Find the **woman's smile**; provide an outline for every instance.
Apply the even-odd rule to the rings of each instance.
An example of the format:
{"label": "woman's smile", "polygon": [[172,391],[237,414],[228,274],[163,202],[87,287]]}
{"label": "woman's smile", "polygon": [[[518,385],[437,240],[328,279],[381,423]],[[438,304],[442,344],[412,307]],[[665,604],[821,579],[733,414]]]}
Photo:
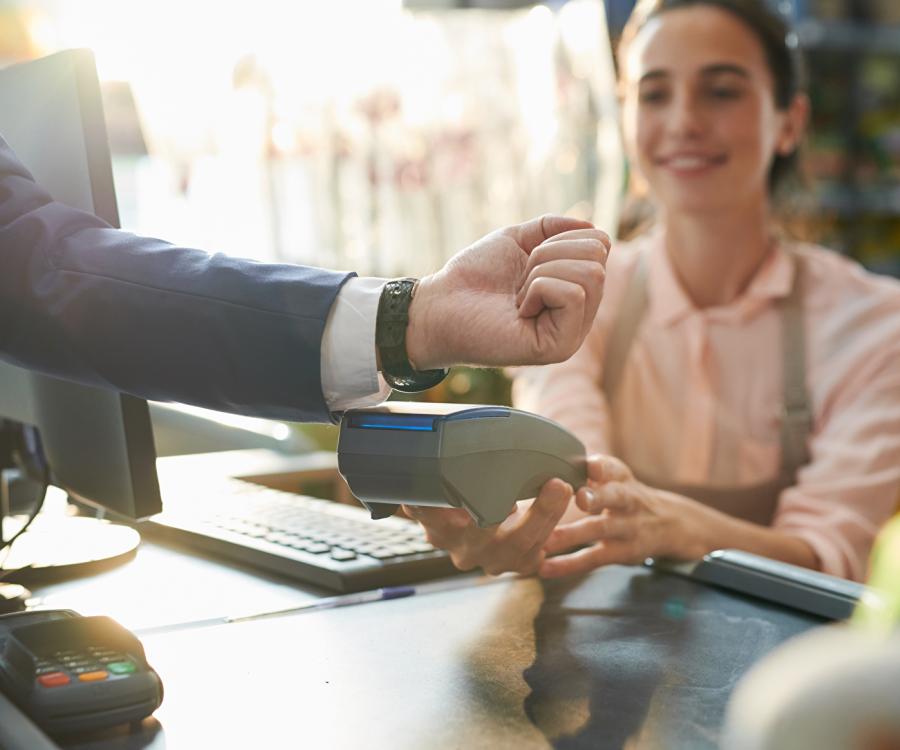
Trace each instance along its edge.
{"label": "woman's smile", "polygon": [[728,160],[726,154],[718,152],[706,152],[689,150],[667,152],[654,159],[656,166],[664,169],[677,177],[683,177],[687,178],[703,176],[726,164]]}

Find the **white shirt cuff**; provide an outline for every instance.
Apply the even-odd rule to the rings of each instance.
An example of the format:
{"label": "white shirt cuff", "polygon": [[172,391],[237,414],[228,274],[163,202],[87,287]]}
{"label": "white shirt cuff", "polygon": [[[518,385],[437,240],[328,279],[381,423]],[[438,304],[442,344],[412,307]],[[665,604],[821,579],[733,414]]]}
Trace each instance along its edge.
{"label": "white shirt cuff", "polygon": [[353,277],[343,285],[331,309],[324,329],[321,350],[321,377],[323,393],[328,408],[332,412],[375,405],[385,400],[392,391],[377,371],[375,330],[378,305],[382,289],[387,279]]}

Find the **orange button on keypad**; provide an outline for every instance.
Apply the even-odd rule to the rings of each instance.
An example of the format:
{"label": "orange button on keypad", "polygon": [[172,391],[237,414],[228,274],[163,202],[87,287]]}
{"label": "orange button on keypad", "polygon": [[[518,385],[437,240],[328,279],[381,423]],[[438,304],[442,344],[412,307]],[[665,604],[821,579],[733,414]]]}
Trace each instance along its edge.
{"label": "orange button on keypad", "polygon": [[108,672],[103,670],[98,671],[90,672],[81,674],[77,677],[81,681],[88,682],[105,680],[108,676]]}

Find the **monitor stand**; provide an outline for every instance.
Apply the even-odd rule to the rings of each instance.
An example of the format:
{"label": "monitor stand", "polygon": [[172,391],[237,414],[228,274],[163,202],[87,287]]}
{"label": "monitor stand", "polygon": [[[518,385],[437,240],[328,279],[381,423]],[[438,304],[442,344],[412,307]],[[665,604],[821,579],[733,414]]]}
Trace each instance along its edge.
{"label": "monitor stand", "polygon": [[[50,488],[42,510],[25,533],[7,550],[0,553],[0,580],[14,582],[26,585],[43,584],[65,579],[98,573],[126,562],[134,557],[141,538],[135,529],[95,518],[69,515],[70,507],[63,492],[55,488]],[[4,522],[5,538],[9,538],[22,521],[17,518],[5,518]]]}

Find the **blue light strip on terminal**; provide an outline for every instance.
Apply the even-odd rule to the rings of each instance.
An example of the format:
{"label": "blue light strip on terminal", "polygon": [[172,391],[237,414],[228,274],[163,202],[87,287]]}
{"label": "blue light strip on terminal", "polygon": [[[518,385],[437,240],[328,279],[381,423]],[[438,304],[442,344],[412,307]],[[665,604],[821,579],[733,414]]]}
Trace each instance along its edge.
{"label": "blue light strip on terminal", "polygon": [[431,416],[415,415],[373,414],[353,415],[350,421],[350,428],[380,429],[410,431],[434,431],[435,418]]}

